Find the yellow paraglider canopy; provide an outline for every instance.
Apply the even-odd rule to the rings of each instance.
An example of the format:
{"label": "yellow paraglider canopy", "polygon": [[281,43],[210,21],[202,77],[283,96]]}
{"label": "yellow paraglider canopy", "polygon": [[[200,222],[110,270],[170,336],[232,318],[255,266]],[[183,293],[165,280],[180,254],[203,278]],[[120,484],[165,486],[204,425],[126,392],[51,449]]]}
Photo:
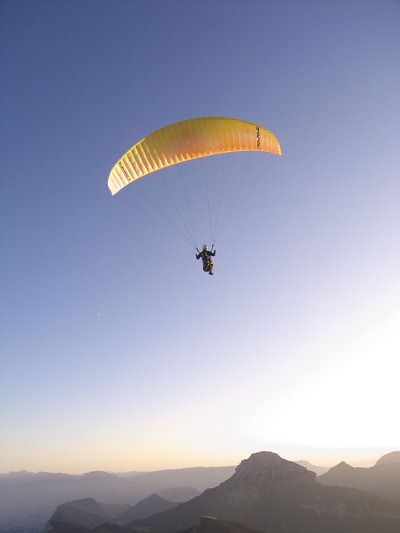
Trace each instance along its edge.
{"label": "yellow paraglider canopy", "polygon": [[108,187],[113,195],[133,181],[150,173],[171,165],[198,158],[227,152],[246,151],[264,151],[277,154],[281,154],[280,146],[275,136],[269,131],[261,126],[238,119],[219,117],[203,117],[190,119],[172,124],[155,131],[133,146],[113,167],[108,179]]}

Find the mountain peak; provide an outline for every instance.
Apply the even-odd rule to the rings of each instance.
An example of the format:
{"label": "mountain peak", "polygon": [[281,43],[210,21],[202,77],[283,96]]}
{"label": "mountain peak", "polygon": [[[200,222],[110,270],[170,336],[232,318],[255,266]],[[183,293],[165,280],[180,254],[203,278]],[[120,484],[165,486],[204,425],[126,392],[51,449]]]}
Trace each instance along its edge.
{"label": "mountain peak", "polygon": [[379,465],[386,464],[400,463],[400,451],[394,451],[384,455],[377,461],[375,466]]}
{"label": "mountain peak", "polygon": [[103,480],[110,479],[110,480],[113,478],[117,479],[119,478],[115,475],[104,471],[92,471],[82,475],[82,478],[98,480]]}
{"label": "mountain peak", "polygon": [[353,467],[344,461],[342,461],[330,469],[331,471],[336,470],[334,471],[343,470],[352,470],[355,468]]}
{"label": "mountain peak", "polygon": [[248,459],[243,460],[238,466],[235,473],[234,478],[246,480],[251,483],[261,479],[270,481],[285,477],[300,477],[314,480],[316,477],[315,473],[309,471],[304,467],[296,463],[284,459],[275,453],[267,451],[262,451],[251,455]]}

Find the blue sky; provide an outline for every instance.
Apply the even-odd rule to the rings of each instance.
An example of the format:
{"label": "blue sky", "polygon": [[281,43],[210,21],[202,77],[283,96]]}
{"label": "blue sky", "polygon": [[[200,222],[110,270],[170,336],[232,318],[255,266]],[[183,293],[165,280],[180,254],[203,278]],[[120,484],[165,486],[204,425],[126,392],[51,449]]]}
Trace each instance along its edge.
{"label": "blue sky", "polygon": [[[399,154],[400,120],[399,91],[400,7],[397,1],[121,1],[2,1],[1,8],[1,110],[2,374],[1,400],[2,472],[18,469],[77,472],[99,469],[116,471],[235,464],[255,451],[272,450],[289,459],[307,459],[328,465],[344,459],[353,464],[371,464],[381,455],[400,446],[394,423],[400,348]],[[179,207],[191,206],[200,245],[210,241],[202,178],[209,180],[211,199],[215,205],[225,175],[228,201],[240,201],[216,242],[215,277],[204,275],[191,247],[155,215],[142,193],[175,216],[156,173],[110,197],[106,182],[112,166],[130,147],[157,128],[197,116],[232,116],[260,124],[276,134],[284,155],[238,154],[183,164],[160,171]]]}

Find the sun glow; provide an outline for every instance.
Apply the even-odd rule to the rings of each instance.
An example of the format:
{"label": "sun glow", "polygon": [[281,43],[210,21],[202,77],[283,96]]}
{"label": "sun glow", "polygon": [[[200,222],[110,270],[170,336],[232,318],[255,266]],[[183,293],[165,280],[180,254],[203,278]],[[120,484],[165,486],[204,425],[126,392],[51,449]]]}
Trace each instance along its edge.
{"label": "sun glow", "polygon": [[259,390],[251,400],[242,402],[239,408],[241,434],[250,437],[257,442],[269,442],[278,447],[296,446],[323,449],[357,448],[362,450],[367,442],[369,448],[387,446],[398,447],[398,426],[393,418],[394,407],[398,401],[398,372],[393,372],[393,368],[400,368],[399,360],[400,348],[400,302],[385,306],[381,311],[364,316],[315,348],[311,355],[304,356],[293,362],[291,369],[285,369],[285,375],[275,376],[274,385],[268,385],[263,392]]}

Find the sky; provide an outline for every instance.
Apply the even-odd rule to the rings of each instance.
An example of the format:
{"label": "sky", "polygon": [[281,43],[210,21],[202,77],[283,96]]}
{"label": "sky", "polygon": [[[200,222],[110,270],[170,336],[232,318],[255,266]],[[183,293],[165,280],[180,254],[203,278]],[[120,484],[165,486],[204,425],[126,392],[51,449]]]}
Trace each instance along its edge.
{"label": "sky", "polygon": [[[400,91],[400,3],[394,0],[263,0],[51,0],[1,0],[0,9],[1,28],[1,301],[0,473],[18,470],[82,473],[94,470],[121,471],[232,465],[261,450],[271,450],[285,458],[332,466],[343,460],[355,466],[372,466],[381,455],[399,449],[398,396],[400,341]],[[204,116],[234,117],[259,124],[273,132],[281,144],[282,156],[262,153],[227,154],[176,165],[143,178],[111,197],[106,183],[112,167],[129,148],[155,130],[177,121]],[[204,275],[175,208],[195,230],[195,246],[216,244],[215,276]],[[210,229],[215,219],[223,222],[217,237]]]}

